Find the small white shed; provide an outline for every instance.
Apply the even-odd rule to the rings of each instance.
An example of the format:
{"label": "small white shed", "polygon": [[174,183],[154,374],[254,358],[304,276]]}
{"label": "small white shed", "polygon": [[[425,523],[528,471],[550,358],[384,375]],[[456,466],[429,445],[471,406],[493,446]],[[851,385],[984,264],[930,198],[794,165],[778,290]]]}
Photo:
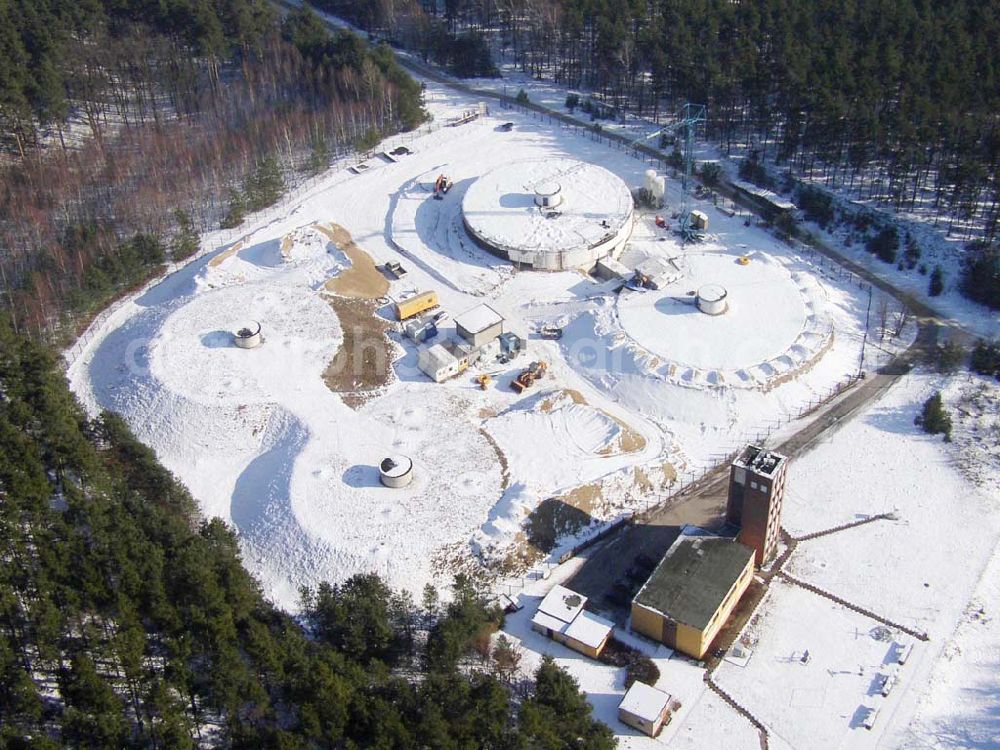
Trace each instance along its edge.
{"label": "small white shed", "polygon": [[618,712],[620,721],[646,734],[651,737],[655,737],[669,720],[670,712],[670,695],[656,688],[641,682],[635,682],[627,691],[619,706]]}

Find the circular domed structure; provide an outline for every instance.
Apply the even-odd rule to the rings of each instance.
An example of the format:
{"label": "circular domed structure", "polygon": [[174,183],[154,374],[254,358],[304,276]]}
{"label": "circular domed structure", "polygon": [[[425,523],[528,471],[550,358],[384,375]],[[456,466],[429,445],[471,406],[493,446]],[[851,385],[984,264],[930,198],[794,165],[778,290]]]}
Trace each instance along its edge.
{"label": "circular domed structure", "polygon": [[475,241],[490,252],[513,262],[540,270],[591,269],[600,258],[619,254],[632,232],[634,207],[630,190],[622,180],[604,168],[572,159],[545,159],[509,163],[492,170],[475,181],[463,197],[462,210],[465,227]]}
{"label": "circular domed structure", "polygon": [[726,289],[722,285],[716,284],[708,284],[699,288],[697,294],[697,307],[704,313],[711,315],[720,315],[726,312],[728,308],[728,294]]}
{"label": "circular domed structure", "polygon": [[413,467],[412,460],[405,456],[395,455],[383,459],[379,465],[380,481],[384,486],[392,488],[401,488],[410,484],[413,478]]}

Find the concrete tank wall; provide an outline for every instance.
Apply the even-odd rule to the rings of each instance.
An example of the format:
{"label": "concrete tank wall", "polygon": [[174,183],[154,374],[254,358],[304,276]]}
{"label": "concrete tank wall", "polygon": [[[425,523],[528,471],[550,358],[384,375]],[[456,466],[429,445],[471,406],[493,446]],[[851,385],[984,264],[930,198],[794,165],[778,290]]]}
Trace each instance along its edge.
{"label": "concrete tank wall", "polygon": [[413,479],[413,467],[412,460],[404,456],[392,456],[385,459],[381,462],[379,467],[380,473],[380,481],[384,486],[392,488],[401,488],[410,484]]}
{"label": "concrete tank wall", "polygon": [[[260,345],[263,340],[261,332],[261,327],[259,323],[255,322],[243,328],[233,332],[234,343],[238,348],[251,349]],[[249,331],[249,335],[240,335],[244,331]]]}

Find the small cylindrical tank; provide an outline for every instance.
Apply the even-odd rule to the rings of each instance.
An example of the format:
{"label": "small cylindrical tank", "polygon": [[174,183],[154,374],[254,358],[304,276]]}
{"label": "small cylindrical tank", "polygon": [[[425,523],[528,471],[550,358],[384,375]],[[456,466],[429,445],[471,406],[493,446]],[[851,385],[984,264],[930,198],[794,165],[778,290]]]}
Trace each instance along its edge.
{"label": "small cylindrical tank", "polygon": [[716,284],[710,284],[702,287],[698,290],[697,297],[697,303],[698,309],[704,313],[711,315],[720,315],[726,312],[728,308],[728,294],[726,290],[723,286]]}
{"label": "small cylindrical tank", "polygon": [[552,182],[547,182],[539,185],[535,188],[535,202],[537,206],[544,208],[548,208],[557,206],[562,202],[561,187],[558,183]]}
{"label": "small cylindrical tank", "polygon": [[259,322],[254,321],[246,326],[239,329],[233,333],[235,345],[240,348],[249,349],[257,347],[262,343],[261,326]]}
{"label": "small cylindrical tank", "polygon": [[392,488],[401,488],[410,484],[413,478],[413,464],[410,458],[400,455],[394,455],[383,459],[379,466],[380,480],[384,486]]}

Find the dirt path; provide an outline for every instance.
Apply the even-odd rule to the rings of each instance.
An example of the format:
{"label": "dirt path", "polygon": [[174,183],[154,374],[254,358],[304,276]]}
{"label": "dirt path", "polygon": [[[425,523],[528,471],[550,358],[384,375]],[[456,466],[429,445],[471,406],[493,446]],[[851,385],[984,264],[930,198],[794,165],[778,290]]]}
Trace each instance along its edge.
{"label": "dirt path", "polygon": [[316,229],[328,237],[351,260],[351,267],[327,282],[324,289],[344,297],[373,300],[387,295],[389,288],[389,283],[367,252],[358,247],[348,231],[339,225],[332,223],[327,226],[320,224],[316,224]]}
{"label": "dirt path", "polygon": [[392,380],[392,344],[386,335],[391,325],[377,315],[378,299],[387,295],[389,283],[368,254],[354,243],[350,233],[341,226],[332,223],[327,226],[316,223],[315,228],[329,238],[351,260],[351,267],[328,281],[323,289],[330,293],[328,300],[338,317],[343,333],[343,341],[323,375],[324,381],[332,391],[339,394],[347,405],[355,409],[360,407]]}
{"label": "dirt path", "polygon": [[229,258],[235,255],[242,248],[243,242],[241,239],[229,248],[210,260],[208,265],[213,268],[218,267]]}

